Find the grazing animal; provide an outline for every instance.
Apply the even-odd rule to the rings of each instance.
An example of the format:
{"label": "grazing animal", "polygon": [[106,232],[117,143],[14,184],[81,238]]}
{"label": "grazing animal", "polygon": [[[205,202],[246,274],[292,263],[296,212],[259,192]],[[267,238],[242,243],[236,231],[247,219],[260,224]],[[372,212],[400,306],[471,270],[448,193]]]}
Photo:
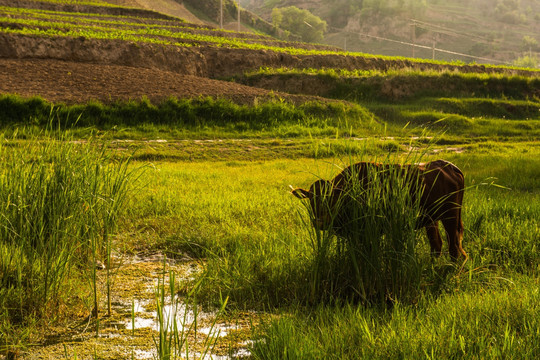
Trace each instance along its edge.
{"label": "grazing animal", "polygon": [[[468,254],[462,249],[463,225],[461,215],[464,187],[464,176],[461,170],[451,163],[443,160],[437,160],[428,163],[409,165],[393,165],[368,162],[360,162],[350,166],[345,169],[331,180],[318,180],[313,183],[309,190],[298,188],[292,190],[293,195],[301,199],[309,199],[311,208],[314,214],[313,225],[320,230],[334,230],[337,235],[345,233],[348,215],[346,206],[341,206],[349,200],[352,186],[359,186],[367,189],[375,174],[380,179],[392,173],[404,176],[407,182],[411,181],[407,187],[413,197],[420,195],[420,215],[416,223],[416,228],[426,227],[431,249],[433,255],[440,256],[442,249],[442,240],[439,230],[438,221],[442,221],[448,242],[450,255],[454,260],[461,256],[466,258]],[[361,206],[361,202],[352,202],[357,206]]]}

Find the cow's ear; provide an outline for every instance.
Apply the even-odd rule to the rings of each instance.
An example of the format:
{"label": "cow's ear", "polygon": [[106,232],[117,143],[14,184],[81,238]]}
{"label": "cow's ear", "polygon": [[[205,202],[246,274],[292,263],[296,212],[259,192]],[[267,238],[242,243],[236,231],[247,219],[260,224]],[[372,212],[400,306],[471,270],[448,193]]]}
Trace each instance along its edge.
{"label": "cow's ear", "polygon": [[299,188],[295,188],[297,189],[292,189],[292,194],[297,197],[297,198],[302,199],[310,198],[310,194],[312,194],[307,190]]}

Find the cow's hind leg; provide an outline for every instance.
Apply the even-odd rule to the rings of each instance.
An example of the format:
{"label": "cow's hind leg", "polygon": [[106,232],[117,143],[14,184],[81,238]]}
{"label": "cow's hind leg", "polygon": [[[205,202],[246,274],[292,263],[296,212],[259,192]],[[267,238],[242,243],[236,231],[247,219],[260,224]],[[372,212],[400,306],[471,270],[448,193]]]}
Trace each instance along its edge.
{"label": "cow's hind leg", "polygon": [[449,246],[449,251],[450,255],[454,260],[461,256],[467,259],[467,255],[462,246],[462,241],[464,228],[460,215],[455,218],[443,219],[442,221],[445,229],[448,242]]}
{"label": "cow's hind leg", "polygon": [[442,251],[442,241],[439,230],[438,222],[436,221],[426,226],[427,237],[429,239],[432,255],[436,256],[440,256]]}

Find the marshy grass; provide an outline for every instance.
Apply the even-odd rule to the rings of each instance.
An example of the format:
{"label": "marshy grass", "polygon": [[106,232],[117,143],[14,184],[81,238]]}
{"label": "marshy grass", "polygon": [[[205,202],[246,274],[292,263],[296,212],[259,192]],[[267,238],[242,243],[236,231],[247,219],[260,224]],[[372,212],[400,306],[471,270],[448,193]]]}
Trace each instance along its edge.
{"label": "marshy grass", "polygon": [[[303,206],[290,193],[288,185],[307,187],[316,177],[331,178],[339,171],[332,163],[348,164],[354,160],[347,158],[330,161],[307,159],[284,159],[261,161],[243,161],[240,155],[233,161],[188,161],[156,162],[153,170],[146,171],[140,180],[146,189],[129,196],[125,207],[130,210],[119,222],[120,241],[136,243],[139,248],[157,247],[171,252],[181,252],[205,262],[198,299],[219,306],[221,297],[229,296],[232,309],[268,310],[280,314],[279,319],[259,329],[265,342],[254,342],[254,358],[282,358],[302,351],[314,358],[341,354],[342,358],[372,355],[376,358],[391,358],[403,353],[410,357],[423,357],[426,352],[436,358],[451,356],[459,349],[460,334],[466,351],[473,359],[481,350],[509,354],[507,348],[522,352],[521,344],[535,345],[538,324],[522,314],[536,316],[535,293],[538,270],[538,184],[535,180],[538,167],[538,147],[493,143],[473,147],[469,153],[444,155],[464,171],[469,187],[495,176],[499,178],[497,183],[511,189],[484,185],[466,191],[463,211],[465,230],[464,247],[471,257],[463,271],[448,264],[448,258],[431,259],[423,230],[417,230],[417,251],[424,262],[419,292],[408,305],[405,297],[390,309],[383,305],[364,306],[343,296],[342,303],[309,303],[311,271],[313,267],[312,227],[304,223],[308,219]],[[495,322],[484,331],[475,324],[488,318]],[[443,342],[438,346],[434,331],[442,334]],[[374,154],[367,152],[363,160],[376,159]],[[481,339],[481,344],[474,348],[475,339]],[[19,328],[23,337],[25,329]]]}
{"label": "marshy grass", "polygon": [[180,297],[176,282],[176,275],[174,271],[165,272],[166,265],[164,260],[164,268],[155,290],[156,308],[158,335],[154,337],[157,359],[164,360],[198,358],[204,359],[211,355],[219,336],[219,330],[215,331],[216,323],[224,312],[228,299],[222,300],[219,308],[213,313],[210,325],[206,328],[207,334],[200,339],[201,335],[197,332],[199,321],[199,306],[197,302],[197,295],[198,285],[194,286],[184,297]]}
{"label": "marshy grass", "polygon": [[118,217],[122,211],[134,172],[130,167],[130,157],[113,160],[104,143],[91,139],[84,141],[75,141],[51,130],[46,130],[34,141],[20,141],[16,138],[1,138],[0,143],[0,155],[2,159],[0,170],[0,201],[3,205],[0,211],[0,322],[2,344],[13,344],[11,340],[29,335],[33,324],[42,320],[61,318],[63,309],[73,298],[73,293],[82,293],[93,287],[93,309],[98,312],[98,295],[96,275],[96,264],[98,260],[106,262],[109,276],[112,246],[111,237],[116,228]]}

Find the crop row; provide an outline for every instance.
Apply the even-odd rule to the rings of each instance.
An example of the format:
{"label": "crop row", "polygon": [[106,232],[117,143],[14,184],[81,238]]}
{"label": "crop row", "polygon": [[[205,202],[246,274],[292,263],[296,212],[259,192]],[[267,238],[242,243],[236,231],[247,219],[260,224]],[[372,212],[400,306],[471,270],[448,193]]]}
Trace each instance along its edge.
{"label": "crop row", "polygon": [[33,1],[40,2],[58,4],[78,5],[93,6],[106,6],[111,7],[115,6],[104,1],[96,0],[98,1],[77,0],[35,0]]}
{"label": "crop row", "polygon": [[[182,31],[195,28],[199,32],[219,32],[225,34],[236,35],[241,34],[246,36],[253,35],[249,33],[240,33],[229,30],[206,27],[187,23],[182,19],[171,20],[165,19],[155,19],[135,16],[72,12],[66,11],[59,11],[36,9],[31,9],[16,7],[0,6],[0,12],[13,18],[18,17],[30,19],[44,19],[49,21],[56,20],[54,21],[75,22],[78,24],[97,24],[115,26],[130,26],[134,27],[143,26],[149,28],[165,28]],[[278,41],[266,35],[257,34],[255,38],[265,38],[268,40]]]}
{"label": "crop row", "polygon": [[[155,36],[168,38],[188,40],[190,42],[197,42],[237,48],[266,49],[277,51],[285,51],[291,53],[302,53],[301,49],[291,48],[289,43],[271,39],[271,38],[259,35],[252,37],[248,34],[237,34],[245,37],[220,36],[221,30],[205,29],[194,29],[187,26],[179,25],[173,22],[164,24],[142,24],[138,22],[126,21],[126,19],[118,20],[93,19],[85,17],[64,13],[52,14],[48,11],[33,12],[13,10],[13,8],[0,8],[0,12],[6,15],[0,19],[4,24],[16,24],[22,27],[34,27],[56,29],[62,30],[65,36],[65,30],[70,30],[74,36],[87,36],[91,38],[105,38],[100,32],[107,32],[111,34],[118,34],[117,38],[126,40],[126,35]],[[23,33],[30,34],[32,30],[26,29]],[[165,41],[164,44],[172,44],[175,42]],[[144,41],[142,38],[137,41]]]}
{"label": "crop row", "polygon": [[[7,7],[0,7],[0,21],[4,26],[0,32],[4,32],[51,37],[50,36],[84,37],[96,39],[117,39],[126,41],[155,43],[164,45],[185,46],[209,46],[256,50],[267,50],[295,55],[339,55],[369,57],[373,59],[374,55],[330,50],[301,48],[302,44],[293,44],[273,39],[266,36],[243,33],[227,32],[218,29],[204,28],[194,28],[190,25],[180,21],[160,20],[157,24],[154,19],[101,14],[65,12]],[[319,70],[318,75],[324,75],[334,77],[354,77],[371,76],[361,72],[340,70]],[[447,62],[417,59],[407,59],[407,61],[418,63],[447,64]],[[380,59],[398,61],[405,59],[401,57],[376,56]],[[285,70],[291,73],[306,70]],[[462,62],[454,62],[453,65],[463,65]],[[265,70],[270,72],[275,70]]]}
{"label": "crop row", "polygon": [[237,32],[228,30],[209,27],[188,23],[181,19],[174,20],[160,19],[156,19],[134,16],[73,12],[31,9],[0,6],[0,14],[3,13],[13,18],[17,17],[29,19],[64,22],[89,25],[93,24],[104,25],[114,27],[139,27],[163,29],[168,29],[172,31],[186,31],[197,32],[203,34],[225,36],[233,37],[248,41],[255,39],[278,44],[281,43],[285,44],[288,43],[263,34],[256,34],[244,32]]}
{"label": "crop row", "polygon": [[[81,21],[87,21],[93,18],[112,18],[137,21],[144,20],[150,20],[154,22],[167,23],[183,23],[182,19],[175,20],[157,19],[148,19],[134,16],[124,15],[117,15],[93,13],[87,13],[64,11],[60,11],[28,8],[5,6],[0,6],[0,12],[3,13],[18,16],[22,15],[40,18],[50,19],[53,17],[57,18],[62,16],[67,17],[72,21],[74,20]],[[137,24],[129,22],[131,24]]]}
{"label": "crop row", "polygon": [[[422,70],[411,68],[398,69],[392,68],[383,71],[378,69],[356,69],[318,68],[303,68],[281,67],[262,67],[254,71],[245,73],[245,76],[249,77],[258,76],[271,76],[275,75],[284,76],[301,76],[308,75],[332,78],[336,79],[343,78],[371,78],[377,76],[391,77],[400,75],[423,76],[439,76],[446,73],[449,76],[457,76],[465,78],[470,78],[479,81],[485,81],[489,79],[498,78],[518,77],[520,76],[502,72],[501,73],[479,72],[457,73],[447,69],[438,70],[436,69],[422,69]],[[532,72],[536,72],[540,74],[540,70],[531,69]],[[459,61],[454,63],[461,64]]]}
{"label": "crop row", "polygon": [[192,42],[199,42],[211,44],[220,47],[242,48],[256,50],[270,50],[278,52],[284,52],[296,55],[335,54],[335,52],[329,51],[298,49],[300,48],[271,46],[259,43],[249,43],[244,40],[235,38],[186,33],[184,32],[173,32],[163,29],[122,29],[105,27],[91,26],[61,22],[55,22],[24,19],[15,19],[7,17],[0,17],[0,22],[11,24],[18,24],[23,26],[23,29],[4,28],[0,29],[1,32],[17,33],[29,35],[50,36],[70,36],[74,37],[81,36],[98,39],[119,39],[128,41],[160,43],[167,45],[177,45],[186,46],[186,44],[168,40],[157,40],[150,37],[156,36]]}

